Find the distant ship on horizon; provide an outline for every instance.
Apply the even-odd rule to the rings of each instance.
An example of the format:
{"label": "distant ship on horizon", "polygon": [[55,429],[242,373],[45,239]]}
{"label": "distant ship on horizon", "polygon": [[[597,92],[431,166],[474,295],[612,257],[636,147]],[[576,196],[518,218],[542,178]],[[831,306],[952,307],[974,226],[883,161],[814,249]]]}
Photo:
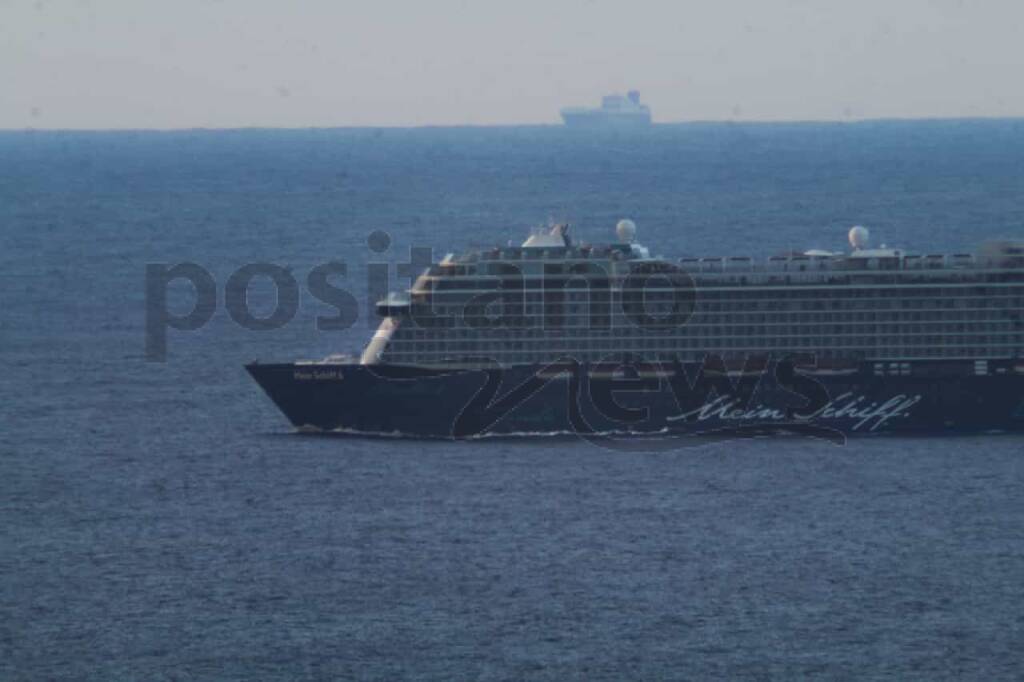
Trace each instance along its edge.
{"label": "distant ship on horizon", "polygon": [[651,112],[648,106],[640,103],[640,93],[636,90],[630,90],[625,97],[617,94],[607,95],[602,98],[601,108],[571,107],[563,108],[560,113],[566,126],[571,127],[605,128],[612,127],[645,127],[651,125]]}

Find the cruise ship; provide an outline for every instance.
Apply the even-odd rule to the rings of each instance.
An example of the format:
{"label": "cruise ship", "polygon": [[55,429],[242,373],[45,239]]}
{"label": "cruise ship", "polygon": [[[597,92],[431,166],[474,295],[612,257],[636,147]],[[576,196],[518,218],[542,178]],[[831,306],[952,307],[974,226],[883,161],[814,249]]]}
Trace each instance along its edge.
{"label": "cruise ship", "polygon": [[618,94],[608,95],[602,98],[602,106],[598,108],[572,107],[562,109],[560,113],[565,125],[570,127],[595,128],[645,127],[651,125],[651,112],[648,106],[640,103],[640,95],[638,91],[632,90],[624,97]]}
{"label": "cruise ship", "polygon": [[624,219],[616,227],[617,238],[599,246],[576,242],[565,224],[533,233],[524,243],[450,255],[425,270],[408,289],[378,302],[379,327],[360,357],[333,356],[323,360],[251,365],[246,368],[295,428],[303,431],[450,438],[532,434],[629,435],[753,434],[804,431],[836,438],[864,434],[1024,431],[1024,242],[987,242],[973,253],[915,254],[898,249],[870,247],[867,228],[850,229],[848,252],[803,251],[757,259],[736,256],[668,259],[654,256],[636,240],[636,224]]}

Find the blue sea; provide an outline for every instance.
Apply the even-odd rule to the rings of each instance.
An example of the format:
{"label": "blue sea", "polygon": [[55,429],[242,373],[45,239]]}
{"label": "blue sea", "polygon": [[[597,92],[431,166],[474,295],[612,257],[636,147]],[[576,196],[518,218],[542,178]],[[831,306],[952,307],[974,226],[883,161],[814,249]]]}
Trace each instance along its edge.
{"label": "blue sea", "polygon": [[[595,680],[862,678],[986,680],[1024,678],[1024,437],[864,438],[841,446],[799,437],[710,442],[669,452],[614,452],[571,438],[456,443],[299,436],[245,373],[242,364],[359,351],[374,327],[367,305],[369,264],[388,264],[394,288],[414,247],[445,253],[523,240],[535,226],[568,221],[578,240],[611,241],[616,220],[629,217],[654,255],[766,255],[794,249],[842,249],[850,225],[868,225],[874,242],[926,253],[970,251],[987,237],[1024,237],[1024,120],[662,125],[640,133],[582,133],[557,127],[119,132],[0,132],[0,358],[0,680],[584,679]],[[147,353],[147,266],[195,263],[214,279],[213,317],[196,330],[167,330],[165,357]],[[275,329],[246,330],[227,313],[225,290],[233,272],[256,262],[286,267],[301,291],[296,315]],[[346,264],[341,284],[358,302],[357,321],[341,331],[318,331],[317,318],[336,314],[306,289],[309,271],[330,261]],[[255,280],[247,298],[254,315],[268,315],[279,301],[267,279]],[[169,314],[188,314],[195,292],[181,280],[168,286]]]}

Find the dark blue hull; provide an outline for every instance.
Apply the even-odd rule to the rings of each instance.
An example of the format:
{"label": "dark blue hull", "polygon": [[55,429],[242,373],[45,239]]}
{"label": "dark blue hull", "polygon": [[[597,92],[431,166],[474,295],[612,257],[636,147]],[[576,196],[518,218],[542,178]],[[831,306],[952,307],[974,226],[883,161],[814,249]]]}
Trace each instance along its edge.
{"label": "dark blue hull", "polygon": [[798,431],[829,438],[865,434],[1024,431],[1024,365],[1010,361],[990,361],[979,371],[975,363],[946,361],[897,365],[865,365],[841,370],[804,370],[783,362],[737,371],[714,365],[583,365],[567,361],[545,366],[520,366],[500,369],[451,371],[387,365],[253,364],[246,368],[296,428],[309,431],[444,438],[470,438],[492,435],[571,433],[587,437],[603,437],[613,434],[752,434]]}

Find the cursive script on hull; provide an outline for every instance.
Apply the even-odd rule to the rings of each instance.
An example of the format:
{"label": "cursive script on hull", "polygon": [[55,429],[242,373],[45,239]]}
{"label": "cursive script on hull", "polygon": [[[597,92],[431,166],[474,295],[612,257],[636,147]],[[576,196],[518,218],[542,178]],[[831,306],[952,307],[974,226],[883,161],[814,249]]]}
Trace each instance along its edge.
{"label": "cursive script on hull", "polygon": [[702,422],[713,420],[736,422],[779,422],[794,419],[810,422],[817,420],[847,420],[852,422],[851,430],[856,431],[863,428],[874,432],[893,419],[910,416],[910,409],[923,398],[919,395],[909,396],[901,394],[893,397],[884,402],[870,401],[866,396],[843,393],[812,413],[789,415],[786,410],[760,404],[752,407],[745,405],[743,399],[733,396],[721,396],[693,410],[669,417],[669,422],[682,420]]}

